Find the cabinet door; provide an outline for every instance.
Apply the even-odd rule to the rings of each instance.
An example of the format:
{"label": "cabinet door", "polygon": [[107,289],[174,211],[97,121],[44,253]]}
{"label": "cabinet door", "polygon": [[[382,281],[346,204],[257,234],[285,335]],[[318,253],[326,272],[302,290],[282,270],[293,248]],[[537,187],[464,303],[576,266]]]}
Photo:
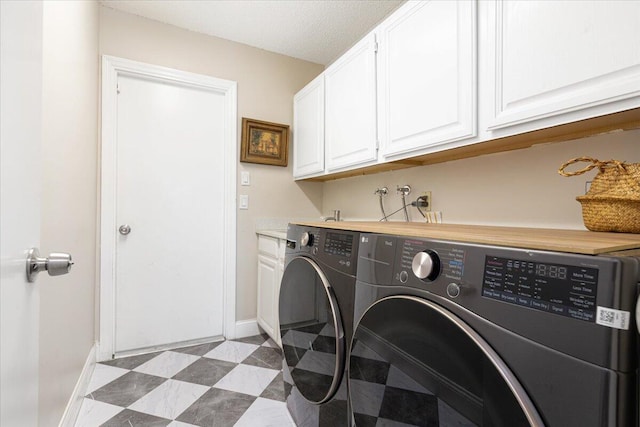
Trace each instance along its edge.
{"label": "cabinet door", "polygon": [[279,287],[278,263],[276,259],[262,255],[258,255],[258,264],[257,319],[258,323],[271,338],[278,342],[279,331],[277,318],[276,305],[277,294]]}
{"label": "cabinet door", "polygon": [[377,160],[376,109],[375,43],[375,35],[372,33],[359,42],[325,71],[325,86],[326,120],[325,130],[326,144],[326,165],[328,171],[355,166],[359,166]]}
{"label": "cabinet door", "polygon": [[324,75],[320,75],[294,96],[293,157],[293,178],[300,178],[323,172],[324,168],[324,151],[325,137],[324,132],[325,128],[324,117]]}
{"label": "cabinet door", "polygon": [[476,4],[470,1],[439,1],[434,0],[407,3],[378,27],[379,120],[382,154],[387,157],[411,152],[474,136],[476,131]]}
{"label": "cabinet door", "polygon": [[[488,52],[495,54],[491,66],[495,97],[495,107],[489,129],[496,129],[547,117],[598,107],[590,114],[563,121],[567,122],[640,106],[640,1],[497,1],[488,18],[491,35]],[[548,127],[543,123],[539,127]]]}

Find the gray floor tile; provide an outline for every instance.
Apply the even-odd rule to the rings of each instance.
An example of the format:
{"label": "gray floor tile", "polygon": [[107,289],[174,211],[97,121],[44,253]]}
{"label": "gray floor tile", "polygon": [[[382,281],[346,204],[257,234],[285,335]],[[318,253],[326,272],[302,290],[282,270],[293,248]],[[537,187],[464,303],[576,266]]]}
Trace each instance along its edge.
{"label": "gray floor tile", "polygon": [[125,426],[130,427],[165,427],[173,421],[167,419],[126,409],[101,425],[101,427],[121,427]]}
{"label": "gray floor tile", "polygon": [[283,376],[280,372],[263,392],[259,397],[275,400],[285,402],[285,391],[284,387]]}
{"label": "gray floor tile", "polygon": [[126,407],[130,405],[166,381],[168,379],[136,372],[130,372],[87,395],[89,398],[114,405]]}
{"label": "gray floor tile", "polygon": [[100,363],[105,365],[119,367],[119,368],[128,369],[132,370],[162,353],[163,352],[157,352],[153,353],[139,355],[107,361],[101,362]]}
{"label": "gray floor tile", "polygon": [[188,382],[209,386],[213,386],[215,384],[233,369],[237,364],[235,363],[206,358],[201,358],[174,376],[173,379]]}
{"label": "gray floor tile", "polygon": [[270,338],[267,334],[259,334],[261,335],[257,335],[249,337],[242,338],[231,340],[232,341],[237,341],[245,343],[260,345],[261,345]]}
{"label": "gray floor tile", "polygon": [[282,369],[282,357],[281,352],[277,349],[266,347],[259,347],[249,356],[241,363],[244,364],[268,368],[278,370]]}
{"label": "gray floor tile", "polygon": [[174,349],[171,351],[188,354],[202,356],[218,346],[224,342],[224,340],[216,342],[208,343]]}
{"label": "gray floor tile", "polygon": [[251,405],[255,401],[256,397],[230,391],[212,388],[179,416],[175,420],[192,424],[203,427],[230,427],[234,425],[243,414]]}

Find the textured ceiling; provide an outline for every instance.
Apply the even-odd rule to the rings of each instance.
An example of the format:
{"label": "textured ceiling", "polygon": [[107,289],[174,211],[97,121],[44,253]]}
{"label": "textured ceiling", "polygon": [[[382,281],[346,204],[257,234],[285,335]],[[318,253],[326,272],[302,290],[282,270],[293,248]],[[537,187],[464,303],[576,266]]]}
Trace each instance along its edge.
{"label": "textured ceiling", "polygon": [[330,64],[405,0],[201,0],[197,1],[187,0],[101,0],[105,6],[198,32],[234,41],[289,56],[325,65]]}

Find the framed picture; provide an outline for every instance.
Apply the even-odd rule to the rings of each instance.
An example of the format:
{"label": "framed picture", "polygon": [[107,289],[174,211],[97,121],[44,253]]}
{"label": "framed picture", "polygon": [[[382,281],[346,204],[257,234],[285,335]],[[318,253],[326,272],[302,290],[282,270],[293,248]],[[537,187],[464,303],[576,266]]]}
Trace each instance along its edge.
{"label": "framed picture", "polygon": [[285,125],[256,120],[246,118],[242,118],[241,154],[240,159],[241,162],[255,163],[287,167],[288,155],[288,142],[289,126]]}

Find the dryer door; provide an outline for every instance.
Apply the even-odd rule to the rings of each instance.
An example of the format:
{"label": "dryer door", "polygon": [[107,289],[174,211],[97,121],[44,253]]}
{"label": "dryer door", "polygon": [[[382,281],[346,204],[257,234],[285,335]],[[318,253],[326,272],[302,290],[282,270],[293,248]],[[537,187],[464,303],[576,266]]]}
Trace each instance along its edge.
{"label": "dryer door", "polygon": [[447,426],[544,426],[543,422],[523,388],[494,350],[469,326],[450,312],[431,302],[411,296],[393,296],[379,300],[366,310],[355,331],[349,362],[349,382],[351,403],[357,425],[388,425]]}
{"label": "dryer door", "polygon": [[343,325],[335,294],[326,277],[317,263],[308,258],[300,256],[293,259],[287,264],[282,278],[279,303],[280,330],[285,361],[294,384],[308,401],[315,404],[321,404],[331,399],[339,386],[344,370],[346,347]]}

